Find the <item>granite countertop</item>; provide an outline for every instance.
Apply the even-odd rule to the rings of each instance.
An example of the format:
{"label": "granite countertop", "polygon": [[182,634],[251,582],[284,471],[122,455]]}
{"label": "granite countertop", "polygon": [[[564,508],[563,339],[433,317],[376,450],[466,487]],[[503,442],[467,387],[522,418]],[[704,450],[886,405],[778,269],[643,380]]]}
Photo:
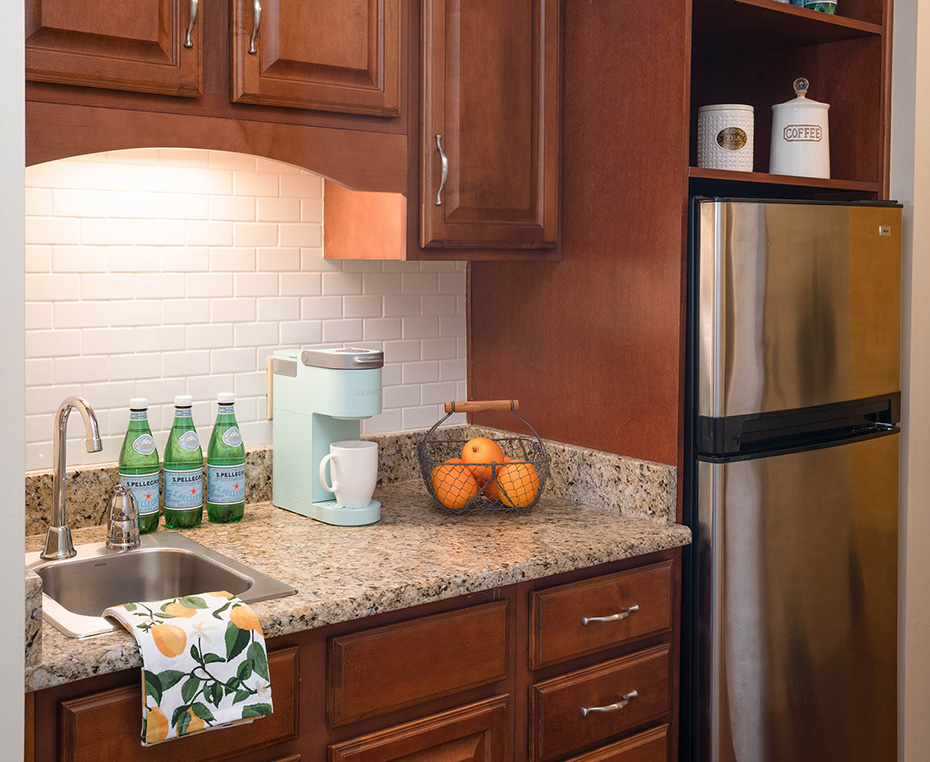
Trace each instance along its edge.
{"label": "granite countertop", "polygon": [[[692,539],[688,528],[670,522],[668,510],[624,511],[624,503],[636,503],[629,464],[604,460],[600,477],[609,482],[609,470],[627,492],[606,504],[602,498],[596,506],[571,499],[575,495],[547,495],[526,515],[507,514],[455,516],[434,508],[421,480],[382,485],[374,496],[382,502],[382,521],[367,527],[331,527],[263,503],[247,506],[245,519],[238,525],[205,525],[185,532],[190,538],[297,588],[295,596],[253,604],[267,637],[273,637],[685,545]],[[34,622],[34,653],[26,660],[25,689],[31,691],[141,665],[134,639],[123,631],[81,640],[68,638],[38,619],[36,605],[41,603],[34,574],[27,591],[27,623]],[[651,469],[663,479],[655,493],[667,495],[657,505],[674,506],[674,471],[647,464],[635,467],[644,473]],[[90,527],[73,532],[76,545],[104,540],[104,527]],[[41,549],[42,536],[27,537],[26,552]]]}

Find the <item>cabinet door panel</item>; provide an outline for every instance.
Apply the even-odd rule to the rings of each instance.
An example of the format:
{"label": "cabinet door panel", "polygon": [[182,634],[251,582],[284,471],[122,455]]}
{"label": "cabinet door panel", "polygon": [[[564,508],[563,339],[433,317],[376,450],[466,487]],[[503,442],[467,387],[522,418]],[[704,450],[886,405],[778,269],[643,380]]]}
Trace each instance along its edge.
{"label": "cabinet door panel", "polygon": [[[504,3],[494,0],[424,0],[424,15],[421,189],[421,246],[544,248],[556,245],[558,203],[559,44],[560,0],[514,0]],[[448,161],[447,179],[443,187],[439,139]]]}
{"label": "cabinet door panel", "polygon": [[401,0],[346,0],[336,3],[325,0],[262,0],[260,29],[256,37],[254,54],[249,52],[255,20],[254,0],[234,0],[232,26],[232,100],[236,102],[398,117],[400,102],[401,27]]}
{"label": "cabinet door panel", "polygon": [[144,0],[108,2],[93,0],[77,3],[67,0],[26,0],[26,76],[29,80],[174,95],[199,96],[202,92],[202,25],[198,21],[191,30],[191,48],[184,47],[191,11],[191,0]]}
{"label": "cabinet door panel", "polygon": [[511,758],[507,696],[498,696],[488,700],[468,705],[383,730],[330,747],[329,762],[424,762],[428,760],[447,762],[504,762]]}

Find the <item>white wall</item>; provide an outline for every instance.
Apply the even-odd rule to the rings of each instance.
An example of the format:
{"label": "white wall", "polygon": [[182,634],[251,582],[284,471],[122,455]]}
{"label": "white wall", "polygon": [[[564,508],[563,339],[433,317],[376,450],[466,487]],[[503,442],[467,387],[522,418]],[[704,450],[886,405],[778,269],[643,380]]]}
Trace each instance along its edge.
{"label": "white wall", "polygon": [[277,347],[350,344],[384,350],[384,412],[363,423],[366,433],[428,427],[441,417],[441,401],[466,398],[465,263],[415,263],[323,260],[323,183],[319,176],[282,163],[246,155],[183,149],[143,149],[72,158],[26,168],[26,468],[50,468],[52,418],[62,398],[81,393],[95,408],[105,444],[102,453],[87,454],[75,423],[68,444],[68,465],[116,461],[128,419],[128,398],[141,395],[150,399],[149,415],[159,447],[168,437],[175,394],[193,395],[195,424],[202,430],[212,424],[216,392],[230,390],[237,394],[237,418],[248,446],[271,444],[271,423],[265,420],[265,357]]}
{"label": "white wall", "polygon": [[904,345],[902,380],[904,394],[901,497],[899,628],[899,759],[909,762],[925,762],[930,748],[930,574],[930,350],[930,263],[926,256],[930,243],[930,52],[930,8],[926,4],[919,15],[917,0],[896,0],[894,30],[891,195],[905,204],[904,279]]}
{"label": "white wall", "polygon": [[23,700],[22,687],[24,640],[23,495],[21,487],[24,464],[22,443],[24,434],[23,335],[23,247],[24,83],[23,36],[11,31],[24,29],[24,3],[10,3],[4,10],[4,22],[10,31],[0,48],[0,70],[3,74],[4,105],[0,112],[0,269],[0,354],[0,392],[3,402],[3,433],[5,446],[0,447],[0,483],[4,484],[0,549],[0,609],[7,613],[0,619],[0,735],[3,740],[3,759],[23,759]]}

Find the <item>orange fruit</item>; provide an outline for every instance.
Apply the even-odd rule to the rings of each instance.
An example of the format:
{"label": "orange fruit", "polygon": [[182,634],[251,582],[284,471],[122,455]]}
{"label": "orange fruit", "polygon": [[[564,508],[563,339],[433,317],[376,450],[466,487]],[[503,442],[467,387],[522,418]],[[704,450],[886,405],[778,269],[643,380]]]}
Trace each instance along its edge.
{"label": "orange fruit", "polygon": [[178,602],[174,602],[165,606],[165,612],[177,617],[191,618],[197,614],[197,610],[183,605]]}
{"label": "orange fruit", "polygon": [[167,737],[169,730],[169,724],[166,716],[161,709],[156,707],[147,710],[145,729],[145,743],[152,744],[164,741]]}
{"label": "orange fruit", "polygon": [[437,499],[445,507],[456,510],[464,508],[478,492],[479,486],[473,477],[470,469],[460,458],[451,458],[433,469],[432,476],[432,485]]}
{"label": "orange fruit", "polygon": [[502,463],[504,459],[504,454],[499,445],[494,441],[484,437],[477,437],[469,440],[462,449],[462,461],[470,465],[472,475],[481,485],[493,477],[491,463]]}
{"label": "orange fruit", "polygon": [[539,491],[540,485],[539,475],[536,469],[532,464],[525,462],[509,462],[499,470],[497,480],[500,490],[499,501],[509,507],[524,508],[534,501]]}
{"label": "orange fruit", "polygon": [[186,647],[186,635],[183,629],[174,625],[164,624],[159,624],[152,627],[150,631],[153,637],[156,646],[161,653],[170,659],[178,656],[183,653]]}
{"label": "orange fruit", "polygon": [[183,735],[187,735],[193,733],[203,730],[205,726],[205,721],[195,714],[192,708],[188,708],[187,712],[190,716],[190,719]]}
{"label": "orange fruit", "polygon": [[230,620],[239,628],[245,630],[257,630],[261,633],[261,626],[257,616],[248,606],[236,606],[230,612]]}

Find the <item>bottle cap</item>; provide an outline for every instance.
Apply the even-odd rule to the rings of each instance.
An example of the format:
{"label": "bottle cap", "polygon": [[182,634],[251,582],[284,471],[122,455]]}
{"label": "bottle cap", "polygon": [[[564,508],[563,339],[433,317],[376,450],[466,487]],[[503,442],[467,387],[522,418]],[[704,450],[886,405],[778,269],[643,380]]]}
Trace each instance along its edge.
{"label": "bottle cap", "polygon": [[191,395],[176,395],[175,398],[174,403],[176,407],[191,407],[192,405],[193,399]]}
{"label": "bottle cap", "polygon": [[224,405],[233,404],[235,401],[235,394],[232,392],[220,392],[217,396],[217,402]]}
{"label": "bottle cap", "polygon": [[144,397],[137,397],[129,399],[129,405],[131,410],[146,410],[148,406],[148,399]]}

